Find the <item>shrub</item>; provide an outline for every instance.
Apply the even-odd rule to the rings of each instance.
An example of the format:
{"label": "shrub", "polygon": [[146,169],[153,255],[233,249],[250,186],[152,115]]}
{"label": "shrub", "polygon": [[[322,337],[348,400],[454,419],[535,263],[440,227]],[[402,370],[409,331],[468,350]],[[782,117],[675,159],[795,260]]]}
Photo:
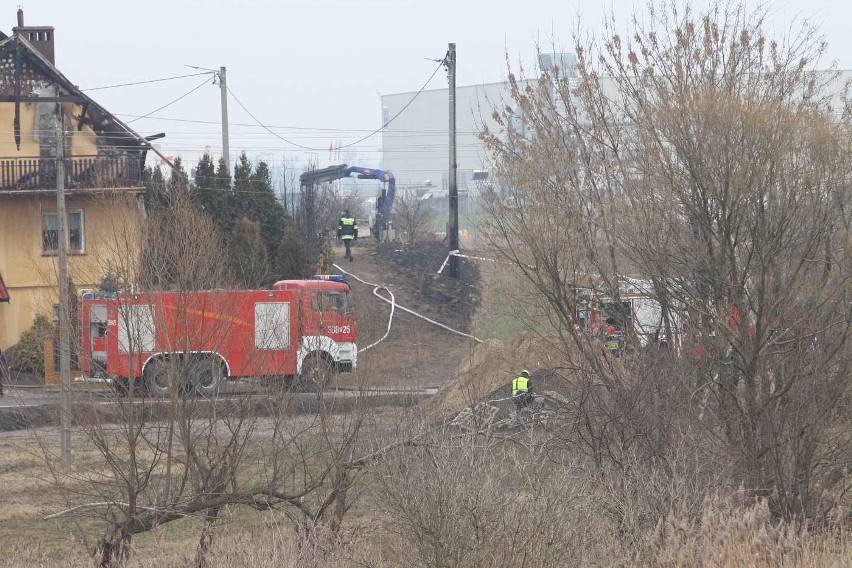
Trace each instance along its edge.
{"label": "shrub", "polygon": [[293,224],[288,224],[285,230],[277,252],[276,259],[277,269],[282,278],[289,279],[299,279],[308,277],[311,273],[313,264],[309,250],[304,241]]}
{"label": "shrub", "polygon": [[38,314],[35,319],[31,328],[23,333],[19,341],[10,352],[9,368],[16,371],[32,373],[40,376],[44,376],[44,340],[56,334],[55,324],[42,314]]}

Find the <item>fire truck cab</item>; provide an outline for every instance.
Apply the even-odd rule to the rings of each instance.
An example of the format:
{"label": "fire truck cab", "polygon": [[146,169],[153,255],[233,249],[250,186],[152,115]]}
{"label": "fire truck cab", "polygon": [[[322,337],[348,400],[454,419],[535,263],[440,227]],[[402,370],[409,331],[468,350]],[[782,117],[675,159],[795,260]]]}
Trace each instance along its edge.
{"label": "fire truck cab", "polygon": [[357,364],[356,325],[352,292],[345,280],[327,277],[323,279],[278,281],[270,290],[221,290],[178,292],[144,292],[103,295],[88,293],[81,298],[81,367],[86,376],[110,377],[119,389],[143,388],[151,394],[164,395],[169,393],[178,368],[182,387],[208,396],[217,392],[223,380],[245,377],[273,377],[285,380],[301,377],[306,380],[326,380],[331,372],[353,372]]}
{"label": "fire truck cab", "polygon": [[[623,349],[627,336],[633,336],[642,347],[662,341],[665,336],[666,326],[661,306],[654,293],[651,282],[626,277],[619,280],[619,294],[617,299],[592,288],[578,288],[576,309],[574,316],[576,325],[584,331],[604,337],[608,343],[618,342],[619,350]],[[680,313],[673,309],[669,314],[669,329],[676,333],[681,329]]]}

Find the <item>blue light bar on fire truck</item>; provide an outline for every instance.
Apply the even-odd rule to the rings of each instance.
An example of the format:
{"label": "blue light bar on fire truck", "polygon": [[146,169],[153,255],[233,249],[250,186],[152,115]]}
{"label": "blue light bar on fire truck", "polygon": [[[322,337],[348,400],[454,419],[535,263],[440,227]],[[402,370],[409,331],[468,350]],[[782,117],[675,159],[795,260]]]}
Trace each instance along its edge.
{"label": "blue light bar on fire truck", "polygon": [[331,274],[333,275],[314,275],[313,278],[315,280],[320,280],[337,282],[347,284],[349,284],[345,276],[346,275]]}

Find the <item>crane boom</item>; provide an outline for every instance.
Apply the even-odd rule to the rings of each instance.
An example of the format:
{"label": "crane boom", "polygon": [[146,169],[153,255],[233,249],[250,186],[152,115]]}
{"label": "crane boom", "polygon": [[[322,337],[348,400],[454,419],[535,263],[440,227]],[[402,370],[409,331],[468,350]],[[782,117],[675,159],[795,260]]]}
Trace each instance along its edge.
{"label": "crane boom", "polygon": [[377,202],[376,220],[371,232],[378,238],[381,230],[386,229],[392,207],[395,194],[395,177],[391,172],[378,169],[340,164],[321,169],[304,172],[300,177],[300,182],[303,186],[332,181],[349,177],[354,174],[359,179],[373,179],[381,181],[387,184]]}

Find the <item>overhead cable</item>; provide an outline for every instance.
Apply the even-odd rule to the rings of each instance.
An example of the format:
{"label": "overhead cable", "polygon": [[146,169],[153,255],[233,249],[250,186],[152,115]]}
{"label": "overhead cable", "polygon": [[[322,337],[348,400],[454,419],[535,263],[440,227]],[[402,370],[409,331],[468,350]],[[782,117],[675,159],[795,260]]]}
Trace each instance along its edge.
{"label": "overhead cable", "polygon": [[[301,130],[321,132],[337,132],[341,133],[370,132],[374,132],[373,130],[362,128],[348,128],[307,127],[293,126],[267,125],[266,127],[275,129],[288,130]],[[214,120],[191,119],[168,117],[145,117],[154,120],[178,122],[215,125],[220,125],[222,121]],[[395,136],[405,134],[447,136],[447,131],[439,129],[430,129],[426,130],[394,130],[389,132]],[[240,126],[256,128],[264,128],[264,126],[256,123],[243,123],[229,122],[230,126]],[[116,116],[121,116],[133,118],[137,118],[141,115],[122,113],[112,113]],[[478,130],[458,130],[458,134],[477,134]]]}
{"label": "overhead cable", "polygon": [[164,105],[146,114],[134,119],[127,121],[128,124],[142,119],[147,117],[176,103],[188,96],[202,87],[208,83],[208,81],[205,77],[205,80],[197,86],[179,97]]}
{"label": "overhead cable", "polygon": [[181,75],[163,78],[141,81],[119,84],[96,87],[91,88],[79,89],[82,91],[91,91],[138,85],[154,83],[167,81],[210,74],[210,72],[204,72],[200,73],[197,73]]}
{"label": "overhead cable", "polygon": [[[436,68],[420,89],[414,95],[410,101],[398,112],[389,120],[379,128],[372,131],[363,137],[351,143],[337,147],[336,149],[344,149],[358,144],[380,132],[410,106],[410,105],[425,89],[443,65],[445,61],[441,60]],[[321,148],[310,147],[299,144],[281,136],[273,131],[252,114],[235,94],[231,91],[230,87],[226,87],[229,93],[246,113],[260,126],[276,137],[294,146],[305,150],[314,151],[323,151],[327,149]]]}

